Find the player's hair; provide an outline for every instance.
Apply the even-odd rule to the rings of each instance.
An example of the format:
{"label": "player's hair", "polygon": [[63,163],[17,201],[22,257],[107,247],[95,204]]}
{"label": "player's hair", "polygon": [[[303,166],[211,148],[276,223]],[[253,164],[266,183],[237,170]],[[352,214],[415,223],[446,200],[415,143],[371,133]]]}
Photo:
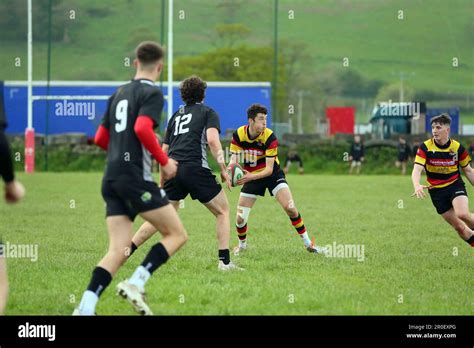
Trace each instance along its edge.
{"label": "player's hair", "polygon": [[255,103],[257,104],[252,104],[247,110],[247,115],[249,119],[253,119],[254,120],[258,113],[262,113],[266,115],[267,113],[267,109],[265,106]]}
{"label": "player's hair", "polygon": [[199,77],[195,75],[192,75],[181,82],[180,87],[181,98],[186,104],[190,104],[202,102],[205,96],[205,91],[207,87],[207,83]]}
{"label": "player's hair", "polygon": [[433,123],[438,123],[442,125],[451,125],[452,120],[448,113],[443,113],[439,115],[432,118],[430,122],[431,125],[435,124]]}
{"label": "player's hair", "polygon": [[135,54],[137,59],[141,63],[144,68],[150,67],[150,66],[155,64],[164,57],[164,51],[162,47],[158,43],[151,41],[144,41],[139,44],[135,50]]}

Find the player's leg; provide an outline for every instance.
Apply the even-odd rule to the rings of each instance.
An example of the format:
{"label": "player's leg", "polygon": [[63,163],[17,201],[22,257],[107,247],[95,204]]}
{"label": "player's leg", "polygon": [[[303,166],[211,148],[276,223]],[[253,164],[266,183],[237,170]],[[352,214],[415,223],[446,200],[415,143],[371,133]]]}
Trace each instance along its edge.
{"label": "player's leg", "polygon": [[309,248],[312,243],[310,239],[302,218],[297,208],[293,199],[292,194],[287,184],[285,187],[281,187],[278,191],[274,191],[274,195],[276,199],[288,216],[292,224],[296,231],[303,240],[305,247]]}
{"label": "player's leg", "polygon": [[304,174],[304,168],[301,164],[298,168],[299,174],[302,175]]}
{"label": "player's leg", "polygon": [[237,254],[242,250],[246,249],[247,247],[248,220],[250,215],[251,210],[255,203],[258,195],[241,192],[238,203],[237,207],[236,218],[236,229],[239,241],[239,245],[234,249],[234,253]]}
{"label": "player's leg", "polygon": [[462,195],[454,198],[452,201],[453,208],[455,213],[456,217],[463,221],[470,229],[474,229],[474,214],[469,211],[468,198],[467,196]]}
{"label": "player's leg", "polygon": [[[229,206],[227,198],[223,190],[221,190],[219,194],[210,201],[204,204],[209,210],[216,218],[216,230],[219,250],[229,249],[230,232],[229,213]],[[227,255],[226,265],[230,261]]]}
{"label": "player's leg", "polygon": [[[179,209],[179,201],[184,198],[188,195],[188,191],[183,186],[181,180],[182,172],[184,169],[181,165],[178,169],[178,173],[177,176],[165,182],[163,186],[163,190],[165,191],[169,201],[173,207],[177,210]],[[141,226],[134,236],[132,240],[131,249],[130,255],[141,245],[154,235],[158,231],[149,221],[145,221]]]}
{"label": "player's leg", "polygon": [[99,298],[103,292],[110,284],[113,277],[122,264],[126,261],[133,233],[133,229],[132,222],[128,216],[122,215],[117,216],[110,216],[106,219],[109,237],[109,248],[107,253],[98,264],[94,270],[89,285],[83,295],[78,308],[74,313],[80,315],[95,315],[95,311]]}
{"label": "player's leg", "polygon": [[[4,315],[3,314],[5,310],[8,296],[8,282],[6,266],[6,261],[4,256],[0,251],[0,315]],[[1,241],[0,244],[1,246]]]}
{"label": "player's leg", "polygon": [[407,161],[405,160],[401,162],[402,170],[402,175],[405,175],[406,173]]}
{"label": "player's leg", "polygon": [[362,163],[360,160],[357,162],[356,173],[357,174],[359,175],[361,171]]}
{"label": "player's leg", "polygon": [[160,233],[163,237],[161,241],[153,246],[141,264],[137,268],[129,279],[118,284],[117,289],[119,294],[126,299],[133,305],[135,309],[143,315],[151,315],[152,313],[144,299],[144,289],[145,285],[155,271],[168,261],[167,260],[183,246],[187,240],[187,234],[181,222],[175,209],[171,204],[169,204],[153,210],[140,213],[141,217],[152,224]]}
{"label": "player's leg", "polygon": [[237,269],[238,267],[233,264],[230,259],[229,245],[230,237],[229,203],[224,191],[222,190],[210,201],[204,204],[216,218],[216,229],[218,245],[219,270]]}
{"label": "player's leg", "polygon": [[[130,255],[134,253],[137,248],[139,247],[152,237],[157,231],[157,230],[150,222],[146,221],[140,226],[140,227],[135,234],[132,239],[131,249],[130,251]],[[179,201],[176,201],[170,200],[171,205],[177,210],[179,209]]]}
{"label": "player's leg", "polygon": [[353,159],[350,164],[349,173],[350,176],[353,172],[353,170],[356,164],[354,163],[356,163]]}
{"label": "player's leg", "polygon": [[467,226],[465,222],[458,218],[453,208],[440,215],[456,230],[456,231],[461,238],[469,244],[474,247],[474,232]]}

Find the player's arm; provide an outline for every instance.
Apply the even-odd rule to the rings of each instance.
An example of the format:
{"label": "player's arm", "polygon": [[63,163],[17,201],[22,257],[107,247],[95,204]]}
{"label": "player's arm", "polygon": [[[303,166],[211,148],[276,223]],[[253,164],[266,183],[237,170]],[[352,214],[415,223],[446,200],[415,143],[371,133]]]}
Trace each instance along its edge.
{"label": "player's arm", "polygon": [[460,147],[458,151],[458,158],[459,164],[463,170],[463,172],[467,178],[470,183],[474,186],[474,171],[470,165],[471,159],[468,153],[462,145],[460,145]]}
{"label": "player's arm", "polygon": [[114,93],[108,100],[106,111],[103,117],[101,124],[97,130],[94,139],[94,143],[98,146],[107,151],[110,139],[110,130],[109,132],[110,126],[109,116],[110,112],[111,104],[114,98]]}
{"label": "player's arm", "polygon": [[217,162],[219,166],[221,171],[226,171],[224,152],[222,149],[222,146],[219,137],[218,129],[214,128],[208,128],[206,131],[207,141],[212,154],[214,158]]}
{"label": "player's arm", "polygon": [[213,128],[207,128],[206,132],[207,140],[212,155],[218,164],[220,169],[220,173],[222,182],[226,184],[229,190],[231,189],[231,183],[230,178],[227,172],[224,155],[224,151],[222,150],[222,146],[219,137],[219,132],[217,128],[211,127]]}
{"label": "player's arm", "polygon": [[412,182],[414,189],[414,193],[412,196],[416,196],[417,198],[421,198],[425,197],[424,189],[428,187],[420,184],[421,176],[423,170],[426,163],[426,150],[422,144],[418,150],[415,159],[415,161],[412,173]]}
{"label": "player's arm", "polygon": [[3,127],[0,123],[0,175],[5,183],[5,199],[7,203],[15,203],[19,201],[25,194],[25,190],[22,184],[15,180],[14,173],[13,164],[10,147],[7,139],[3,129]]}
{"label": "player's arm", "polygon": [[238,135],[238,131],[237,131],[233,133],[233,135],[232,140],[230,144],[230,148],[231,156],[229,166],[234,163],[238,163],[239,155],[243,150],[240,139]]}
{"label": "player's arm", "polygon": [[168,156],[163,150],[154,132],[154,123],[153,119],[144,115],[142,115],[137,118],[134,128],[135,133],[142,144],[153,156],[158,162],[162,166],[166,166],[169,160]]}
{"label": "player's arm", "polygon": [[162,175],[165,179],[169,179],[175,176],[177,171],[177,163],[174,159],[169,159],[167,155],[163,150],[154,132],[154,128],[158,126],[160,122],[160,117],[163,107],[164,100],[160,90],[156,89],[144,97],[143,103],[138,112],[138,116],[134,125],[134,132],[141,143],[151,154],[161,166]]}

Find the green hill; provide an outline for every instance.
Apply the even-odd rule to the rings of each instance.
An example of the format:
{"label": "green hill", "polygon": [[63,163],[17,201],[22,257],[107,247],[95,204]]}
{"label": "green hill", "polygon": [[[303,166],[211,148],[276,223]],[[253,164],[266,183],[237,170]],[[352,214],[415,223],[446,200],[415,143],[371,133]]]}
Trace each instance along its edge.
{"label": "green hill", "polygon": [[[349,67],[356,70],[366,78],[382,80],[390,83],[399,81],[399,73],[407,74],[405,83],[416,91],[423,90],[459,96],[459,101],[468,113],[472,111],[474,85],[474,0],[279,0],[279,38],[303,42],[311,56],[311,64],[304,64],[305,74],[316,75],[331,66],[342,67],[343,58],[349,58]],[[77,80],[122,80],[130,78],[131,68],[124,65],[124,59],[131,56],[134,45],[141,39],[161,39],[161,0],[105,0],[99,3],[93,0],[65,0],[59,3],[55,16],[69,16],[71,10],[75,11],[75,19],[67,19],[67,40],[59,40],[52,43],[52,79]],[[198,54],[217,48],[215,25],[222,23],[242,23],[252,31],[244,43],[253,46],[273,45],[273,0],[174,0],[175,13],[174,40],[175,58]],[[26,28],[14,28],[25,32],[25,40],[13,40],[0,39],[0,75],[7,80],[26,79]],[[47,46],[45,41],[36,41],[34,47],[34,79],[45,79]],[[22,67],[14,67],[15,56],[22,59]],[[453,68],[453,58],[458,58],[459,66]],[[13,14],[2,12],[0,17],[7,17]]]}

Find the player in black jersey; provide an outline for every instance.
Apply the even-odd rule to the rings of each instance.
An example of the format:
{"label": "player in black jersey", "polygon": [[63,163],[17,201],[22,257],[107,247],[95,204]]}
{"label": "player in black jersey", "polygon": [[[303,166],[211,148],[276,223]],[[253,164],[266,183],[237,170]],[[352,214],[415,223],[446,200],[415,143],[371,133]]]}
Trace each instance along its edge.
{"label": "player in black jersey", "polygon": [[398,156],[395,165],[398,168],[402,167],[401,168],[401,174],[404,175],[406,174],[406,169],[407,163],[411,155],[411,150],[407,143],[406,144],[406,139],[403,137],[399,137],[399,143],[397,144]]}
{"label": "player in black jersey", "polygon": [[[219,248],[218,255],[219,259],[218,270],[241,269],[230,261],[229,244],[230,237],[229,204],[223,189],[210,170],[207,159],[207,145],[209,145],[212,154],[220,166],[220,174],[222,182],[227,184],[230,190],[230,179],[226,169],[223,150],[219,139],[220,123],[218,114],[211,108],[203,104],[207,84],[196,76],[191,76],[183,81],[180,88],[182,100],[186,103],[169,120],[163,147],[163,151],[168,151],[168,155],[180,163],[177,176],[165,182],[163,186],[172,204],[178,210],[180,201],[190,194],[192,199],[197,199],[211,211],[216,216],[216,225]],[[146,221],[137,232],[133,239],[133,249],[142,244],[156,232],[156,228]]]}
{"label": "player in black jersey", "polygon": [[90,283],[82,298],[81,303],[74,313],[78,315],[94,315],[96,305],[101,294],[105,290],[120,267],[130,254],[130,249],[133,233],[133,221],[137,214],[150,223],[163,235],[162,240],[151,248],[141,265],[136,270],[130,279],[122,282],[117,286],[118,293],[128,300],[142,314],[148,315],[152,314],[144,299],[144,285],[154,271],[168,260],[187,240],[187,235],[176,212],[169,203],[165,193],[153,180],[151,173],[151,155],[161,164],[162,175],[168,179],[174,177],[177,171],[177,162],[166,155],[161,148],[153,130],[159,123],[163,105],[163,96],[160,90],[154,86],[154,82],[159,76],[163,67],[163,50],[158,44],[151,42],[143,42],[136,48],[136,58],[134,62],[137,69],[136,75],[132,81],[118,88],[109,100],[106,112],[95,138],[96,144],[107,150],[107,165],[102,184],[102,194],[106,204],[106,219],[110,240],[109,251],[94,270]]}
{"label": "player in black jersey", "polygon": [[[17,203],[25,194],[25,190],[22,184],[15,180],[10,147],[4,132],[7,126],[4,110],[3,89],[3,83],[0,82],[0,174],[5,184],[4,188],[5,192],[4,196],[7,203]],[[8,295],[8,283],[5,258],[4,260],[2,241],[0,237],[0,315],[3,315],[5,309]]]}
{"label": "player in black jersey", "polygon": [[354,137],[354,141],[351,145],[351,147],[349,153],[349,161],[351,162],[350,167],[349,174],[352,174],[354,168],[356,168],[356,174],[360,174],[361,167],[364,160],[365,152],[365,148],[363,143],[359,135],[355,135]]}

